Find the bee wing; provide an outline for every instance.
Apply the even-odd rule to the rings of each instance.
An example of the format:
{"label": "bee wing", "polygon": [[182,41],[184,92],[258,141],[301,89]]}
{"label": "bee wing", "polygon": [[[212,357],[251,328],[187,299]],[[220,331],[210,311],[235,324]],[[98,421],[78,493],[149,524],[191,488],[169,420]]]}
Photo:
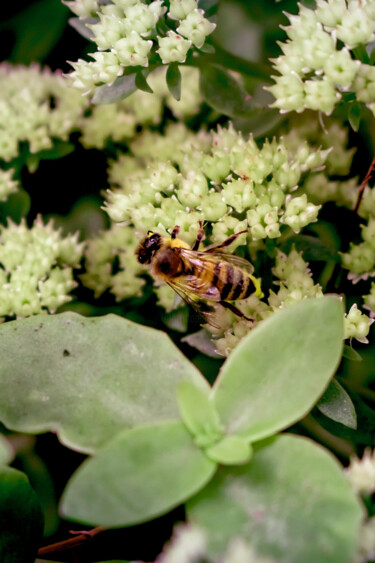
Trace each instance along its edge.
{"label": "bee wing", "polygon": [[168,285],[190,306],[191,306],[205,322],[216,328],[221,329],[222,328],[222,320],[220,321],[218,317],[219,315],[219,308],[224,309],[219,303],[211,302],[208,300],[200,297],[189,290],[187,284],[178,280],[165,280]]}
{"label": "bee wing", "polygon": [[249,261],[242,257],[219,250],[215,250],[215,248],[209,249],[202,251],[195,251],[187,249],[181,249],[181,254],[185,255],[189,260],[198,260],[203,261],[225,262],[233,266],[241,269],[253,275],[254,269],[253,265]]}

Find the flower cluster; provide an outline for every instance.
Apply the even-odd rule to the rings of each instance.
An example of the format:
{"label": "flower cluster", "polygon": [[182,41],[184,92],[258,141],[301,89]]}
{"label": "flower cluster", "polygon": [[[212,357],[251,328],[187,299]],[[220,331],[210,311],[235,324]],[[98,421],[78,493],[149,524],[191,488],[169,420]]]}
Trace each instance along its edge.
{"label": "flower cluster", "polygon": [[347,315],[345,315],[344,322],[344,339],[350,339],[354,338],[362,343],[368,343],[367,337],[369,333],[370,327],[374,320],[369,318],[368,316],[364,314],[358,309],[357,304],[354,304],[349,311]]}
{"label": "flower cluster", "polygon": [[371,111],[375,113],[375,67],[355,59],[355,49],[359,46],[371,44],[375,36],[375,13],[373,0],[317,0],[315,11],[299,4],[299,15],[288,15],[291,25],[284,27],[289,40],[279,45],[284,53],[272,61],[275,69],[280,74],[274,77],[275,84],[269,88],[276,99],[273,105],[283,112],[294,110],[301,113],[305,108],[319,110],[328,115],[332,113],[335,106],[345,92],[354,92],[357,101],[365,103]]}
{"label": "flower cluster", "polygon": [[[319,207],[308,201],[306,195],[298,196],[294,194],[303,172],[322,166],[328,151],[312,150],[296,154],[288,150],[282,141],[266,142],[260,149],[251,137],[247,141],[231,127],[219,128],[217,132],[193,134],[181,124],[173,124],[167,128],[165,136],[145,130],[130,146],[132,154],[121,157],[111,165],[110,178],[115,187],[108,192],[106,208],[113,221],[131,223],[141,234],[151,229],[166,233],[178,223],[182,239],[190,243],[194,241],[201,220],[212,223],[211,242],[220,242],[233,233],[248,228],[252,240],[276,238],[288,227],[297,233],[304,227],[317,219]],[[246,242],[244,234],[236,242],[237,246]]]}
{"label": "flower cluster", "polygon": [[71,132],[75,128],[87,105],[87,101],[75,91],[71,91],[61,73],[53,72],[48,69],[42,69],[36,64],[29,67],[13,66],[3,63],[0,67],[0,79],[2,86],[0,93],[0,158],[8,162],[19,155],[19,142],[29,142],[29,152],[33,153],[52,148],[54,139],[67,140]]}
{"label": "flower cluster", "polygon": [[[86,273],[81,275],[82,283],[86,286],[95,291],[95,297],[100,296],[105,290],[109,289],[115,296],[118,301],[132,296],[139,295],[145,281],[138,275],[145,273],[137,261],[135,254],[135,250],[139,242],[134,233],[134,230],[129,227],[114,225],[111,229],[105,232],[88,242],[85,257],[85,261]],[[115,259],[118,263],[118,271],[113,272]]]}
{"label": "flower cluster", "polygon": [[17,225],[11,222],[6,226],[0,227],[0,317],[24,317],[48,311],[53,312],[60,306],[70,300],[69,292],[76,286],[73,276],[72,269],[79,264],[83,250],[83,245],[77,242],[77,235],[71,235],[63,238],[59,231],[54,230],[52,222],[45,225],[39,217],[29,230],[24,221]]}
{"label": "flower cluster", "polygon": [[188,53],[192,48],[201,48],[205,42],[206,38],[215,29],[215,25],[204,16],[204,11],[198,8],[198,0],[170,0],[169,12],[163,4],[163,0],[156,0],[150,3],[145,3],[141,0],[115,0],[101,4],[78,0],[66,3],[79,17],[86,17],[95,10],[97,15],[97,22],[86,25],[92,32],[92,38],[98,50],[90,55],[94,60],[90,62],[82,60],[70,63],[75,70],[70,74],[74,86],[85,93],[89,93],[98,85],[112,83],[130,69],[137,67],[147,67],[151,64],[156,65],[174,63],[184,63]]}
{"label": "flower cluster", "polygon": [[174,115],[179,118],[184,118],[198,113],[202,100],[199,90],[199,72],[195,67],[181,66],[182,84],[188,84],[189,88],[183,88],[181,98],[178,102],[170,93],[166,85],[164,68],[158,69],[151,74],[148,81],[153,91],[153,95],[138,90],[124,100],[112,104],[92,106],[90,115],[80,119],[79,126],[82,132],[81,143],[88,148],[103,148],[108,140],[116,142],[125,142],[134,137],[138,126],[150,124],[156,125],[161,122],[165,106],[169,108]]}

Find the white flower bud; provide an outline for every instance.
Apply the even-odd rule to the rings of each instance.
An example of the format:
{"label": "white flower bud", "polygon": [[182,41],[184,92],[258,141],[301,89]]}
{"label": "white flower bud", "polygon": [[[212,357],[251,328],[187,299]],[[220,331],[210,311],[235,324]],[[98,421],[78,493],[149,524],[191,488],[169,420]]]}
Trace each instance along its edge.
{"label": "white flower bud", "polygon": [[188,14],[186,18],[182,21],[176,31],[188,39],[198,48],[202,47],[205,41],[206,37],[214,31],[216,25],[204,17],[204,11],[196,9]]}
{"label": "white flower bud", "polygon": [[188,16],[192,11],[198,8],[198,4],[197,0],[170,0],[170,9],[167,15],[172,19],[178,20],[182,20]]}
{"label": "white flower bud", "polygon": [[172,31],[167,31],[167,37],[158,37],[159,47],[156,51],[159,55],[162,60],[163,64],[167,64],[173,62],[178,62],[182,63],[185,62],[187,53],[193,43],[189,40],[184,39],[181,35],[179,35]]}
{"label": "white flower bud", "polygon": [[116,54],[121,64],[125,66],[148,66],[148,55],[152,45],[152,41],[142,39],[140,35],[136,31],[132,31],[128,36],[117,41],[112,48],[112,52]]}

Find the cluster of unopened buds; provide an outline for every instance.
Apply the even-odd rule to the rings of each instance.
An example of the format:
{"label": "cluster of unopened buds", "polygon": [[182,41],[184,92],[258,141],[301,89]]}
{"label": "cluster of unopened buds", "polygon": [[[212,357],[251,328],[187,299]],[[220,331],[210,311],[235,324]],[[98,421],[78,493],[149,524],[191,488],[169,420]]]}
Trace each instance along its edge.
{"label": "cluster of unopened buds", "polygon": [[317,0],[315,11],[299,4],[299,15],[288,15],[291,25],[284,27],[289,39],[279,45],[284,53],[272,61],[275,69],[280,74],[274,77],[275,84],[269,88],[275,98],[274,106],[284,112],[292,110],[300,112],[307,108],[314,110],[319,110],[327,115],[331,114],[336,104],[342,99],[343,93],[350,92],[354,93],[356,101],[365,103],[370,110],[375,114],[375,67],[360,60],[356,55],[356,48],[367,45],[370,49],[375,36],[375,6],[373,0]]}
{"label": "cluster of unopened buds", "polygon": [[71,300],[69,293],[77,285],[73,278],[73,268],[79,265],[83,251],[83,244],[78,242],[78,234],[62,237],[60,231],[54,229],[52,222],[45,225],[39,217],[29,230],[24,220],[18,225],[11,222],[6,226],[0,226],[0,317],[24,317],[43,312],[54,312],[58,307]]}
{"label": "cluster of unopened buds", "polygon": [[152,65],[175,63],[184,63],[190,50],[194,48],[200,49],[204,45],[206,38],[215,28],[215,24],[206,18],[203,10],[199,9],[197,0],[171,0],[168,9],[162,0],[156,0],[150,3],[145,3],[141,0],[114,0],[106,4],[76,0],[65,3],[81,18],[96,17],[96,23],[86,23],[86,27],[91,31],[90,38],[96,45],[98,50],[90,55],[95,61],[89,62],[82,60],[71,63],[74,69],[70,76],[73,81],[74,86],[86,93],[91,92],[95,86],[112,83],[134,67],[145,68]]}

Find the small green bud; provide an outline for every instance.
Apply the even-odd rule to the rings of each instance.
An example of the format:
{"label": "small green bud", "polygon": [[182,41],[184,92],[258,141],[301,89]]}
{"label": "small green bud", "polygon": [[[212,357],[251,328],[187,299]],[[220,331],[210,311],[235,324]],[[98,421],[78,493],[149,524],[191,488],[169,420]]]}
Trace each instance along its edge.
{"label": "small green bud", "polygon": [[123,71],[118,58],[113,52],[98,52],[90,55],[96,60],[97,66],[97,81],[110,84],[113,83],[118,76],[122,75]]}
{"label": "small green bud", "polygon": [[241,213],[255,204],[257,199],[255,194],[253,184],[251,181],[238,179],[239,180],[233,180],[224,185],[222,192],[223,199],[226,204],[232,206],[237,212]]}
{"label": "small green bud", "polygon": [[204,199],[208,194],[208,185],[207,180],[204,174],[197,170],[190,170],[186,175],[180,177],[180,186],[176,193],[179,200],[183,205],[190,207],[195,207],[201,205]]}
{"label": "small green bud", "polygon": [[363,243],[359,245],[350,244],[350,252],[341,254],[343,268],[348,269],[352,273],[358,275],[362,275],[373,271],[375,266],[375,255],[374,248],[367,243]]}
{"label": "small green bud", "polygon": [[17,192],[19,188],[19,182],[13,179],[13,175],[15,171],[14,169],[4,170],[0,169],[0,201],[6,201],[11,194]]}
{"label": "small green bud", "polygon": [[172,19],[178,20],[182,20],[187,17],[190,13],[198,8],[198,4],[197,0],[170,0],[170,8],[168,14],[168,16]]}
{"label": "small green bud", "polygon": [[368,343],[367,336],[369,332],[370,327],[374,320],[369,318],[358,309],[357,304],[354,304],[351,308],[348,314],[345,315],[344,322],[344,339],[353,338],[363,343]]}
{"label": "small green bud", "polygon": [[365,44],[373,39],[373,21],[369,18],[367,13],[362,7],[362,2],[356,0],[352,0],[348,5],[348,9],[342,18],[341,23],[336,28],[336,36],[351,49],[360,44]]}
{"label": "small green bud", "polygon": [[135,31],[131,31],[128,36],[118,40],[114,44],[111,50],[118,58],[121,64],[128,66],[142,66],[147,67],[149,63],[148,60],[148,55],[153,43],[151,40],[145,40]]}
{"label": "small green bud", "polygon": [[318,20],[324,25],[328,27],[333,28],[340,24],[343,18],[346,13],[346,4],[345,0],[316,0],[317,8],[315,11]]}
{"label": "small green bud", "polygon": [[286,209],[281,221],[291,227],[293,231],[297,233],[305,226],[312,222],[316,221],[319,210],[321,206],[317,206],[310,202],[308,202],[306,194],[301,195],[303,196],[292,198],[286,203]]}
{"label": "small green bud", "polygon": [[223,218],[226,214],[228,209],[226,204],[223,200],[223,194],[216,192],[211,192],[204,196],[201,202],[199,207],[206,221],[218,221]]}
{"label": "small green bud", "polygon": [[181,63],[185,62],[187,53],[189,50],[192,44],[190,40],[185,39],[171,30],[167,32],[167,37],[158,37],[159,49],[156,50],[162,60],[163,64],[168,64],[172,62],[177,62]]}
{"label": "small green bud", "polygon": [[271,103],[271,107],[277,107],[283,112],[289,111],[293,110],[299,112],[303,111],[305,103],[305,96],[304,85],[298,74],[292,71],[289,75],[272,76],[275,82],[275,85],[264,88],[271,92],[275,98],[275,102]]}
{"label": "small green bud", "polygon": [[126,35],[130,35],[133,30],[141,36],[148,36],[155,26],[159,18],[166,9],[162,7],[162,0],[155,0],[150,6],[140,3],[130,7],[126,11],[126,17],[122,23],[123,29]]}
{"label": "small green bud", "polygon": [[65,5],[79,17],[83,18],[94,17],[99,9],[97,0],[82,0],[66,1],[62,0],[62,3]]}
{"label": "small green bud", "polygon": [[218,183],[225,179],[229,175],[230,171],[230,158],[228,154],[223,151],[219,150],[215,150],[212,155],[203,155],[201,167],[205,175],[214,182]]}
{"label": "small green bud", "polygon": [[348,49],[344,47],[339,51],[334,51],[326,60],[324,66],[324,71],[327,78],[333,83],[338,84],[344,88],[348,88],[350,87],[361,64],[360,61],[354,61],[351,57]]}
{"label": "small green bud", "polygon": [[206,39],[206,37],[214,31],[216,25],[204,17],[204,11],[196,9],[188,14],[185,19],[182,21],[176,31],[188,39],[198,48],[202,47]]}
{"label": "small green bud", "polygon": [[123,31],[122,20],[117,17],[100,13],[99,12],[100,21],[92,25],[88,24],[88,28],[92,31],[94,35],[93,39],[100,50],[110,49],[117,41],[123,37]]}
{"label": "small green bud", "polygon": [[304,83],[305,97],[305,107],[314,110],[319,110],[328,115],[332,114],[335,104],[341,99],[341,94],[335,90],[332,82],[324,78],[321,80],[308,80]]}
{"label": "small green bud", "polygon": [[[212,239],[214,243],[220,243],[233,234],[241,231],[246,229],[247,227],[246,221],[240,221],[234,217],[229,216],[225,216],[221,221],[216,222],[213,226],[212,235]],[[230,251],[232,252],[239,246],[246,243],[247,233],[243,233],[234,241],[230,247]]]}

